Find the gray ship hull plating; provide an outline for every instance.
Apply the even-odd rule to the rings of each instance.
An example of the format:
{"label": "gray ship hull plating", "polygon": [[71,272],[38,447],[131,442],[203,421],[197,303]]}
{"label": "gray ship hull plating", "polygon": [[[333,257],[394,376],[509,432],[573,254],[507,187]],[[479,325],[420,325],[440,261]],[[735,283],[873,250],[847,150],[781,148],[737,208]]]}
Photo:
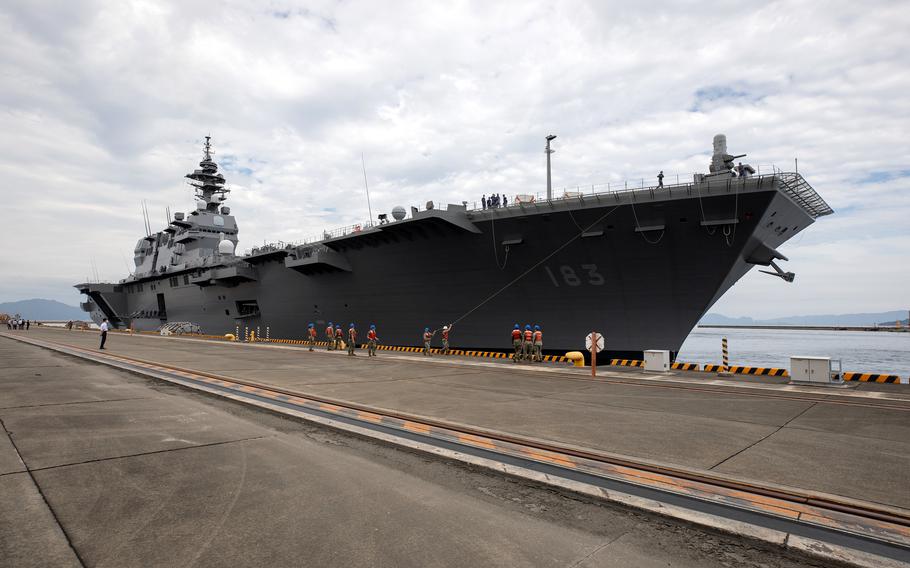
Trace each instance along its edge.
{"label": "gray ship hull plating", "polygon": [[[173,271],[115,284],[81,284],[77,286],[90,300],[83,306],[97,322],[105,316],[117,326],[152,331],[166,321],[187,321],[199,324],[207,335],[257,329],[273,338],[303,338],[308,322],[315,323],[321,340],[328,320],[346,327],[353,321],[364,336],[369,324],[376,323],[382,344],[419,345],[424,327],[436,329],[453,322],[452,347],[509,351],[513,324],[542,326],[545,352],[559,354],[582,348],[584,335],[595,329],[606,336],[605,358],[641,358],[644,349],[669,349],[674,355],[702,316],[750,268],[783,258],[774,249],[830,210],[798,173],[744,178],[715,178],[666,188],[604,193],[482,211],[466,211],[462,207],[416,212],[409,218],[305,246],[278,248],[243,257],[230,257],[207,267]],[[769,279],[769,288],[783,283]]]}

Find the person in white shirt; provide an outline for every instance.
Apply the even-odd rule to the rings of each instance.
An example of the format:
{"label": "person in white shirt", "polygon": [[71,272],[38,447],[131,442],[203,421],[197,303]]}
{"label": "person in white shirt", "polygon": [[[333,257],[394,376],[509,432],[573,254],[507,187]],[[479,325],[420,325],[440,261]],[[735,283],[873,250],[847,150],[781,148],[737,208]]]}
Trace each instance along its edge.
{"label": "person in white shirt", "polygon": [[104,318],[100,327],[101,334],[100,345],[99,349],[103,350],[106,341],[107,335],[109,328],[109,326],[107,318]]}

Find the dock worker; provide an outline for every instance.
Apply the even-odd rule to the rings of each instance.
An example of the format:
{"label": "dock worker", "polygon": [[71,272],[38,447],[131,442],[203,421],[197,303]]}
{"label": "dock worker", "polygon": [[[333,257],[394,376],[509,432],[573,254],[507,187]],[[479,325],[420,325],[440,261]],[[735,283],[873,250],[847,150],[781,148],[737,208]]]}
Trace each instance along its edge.
{"label": "dock worker", "polygon": [[101,350],[105,349],[105,345],[108,332],[109,328],[108,319],[104,317],[100,327],[100,344],[99,349]]}
{"label": "dock worker", "polygon": [[523,336],[522,349],[522,354],[524,359],[531,361],[532,345],[533,335],[530,324],[526,324],[524,328]]}
{"label": "dock worker", "polygon": [[377,348],[378,338],[375,324],[371,324],[367,337],[368,356],[375,357]]}
{"label": "dock worker", "polygon": [[535,324],[534,328],[533,339],[533,347],[532,356],[533,360],[538,362],[542,362],[542,347],[543,343],[542,338],[542,331],[539,325]]}
{"label": "dock worker", "polygon": [[513,363],[517,363],[521,360],[522,342],[522,335],[519,324],[516,323],[511,333],[512,341],[514,349],[513,359]]}
{"label": "dock worker", "polygon": [[423,354],[426,356],[431,356],[430,350],[433,334],[430,330],[429,327],[425,327],[423,335],[424,347]]}
{"label": "dock worker", "polygon": [[356,356],[355,348],[356,350],[357,332],[354,323],[350,323],[348,331],[348,356]]}
{"label": "dock worker", "polygon": [[317,333],[314,325],[311,321],[308,325],[307,335],[308,341],[309,351],[314,351],[314,347],[316,342]]}
{"label": "dock worker", "polygon": [[447,355],[449,354],[449,341],[450,325],[444,325],[442,329],[442,339],[443,343],[442,354]]}
{"label": "dock worker", "polygon": [[657,177],[658,181],[658,188],[662,188],[664,187],[663,183],[664,175],[663,171],[661,170],[658,175]]}
{"label": "dock worker", "polygon": [[334,349],[334,345],[335,341],[334,336],[335,335],[333,323],[330,321],[327,326],[325,330],[326,339],[327,343],[327,350],[330,351]]}
{"label": "dock worker", "polygon": [[344,342],[343,338],[345,337],[340,324],[336,324],[335,331],[335,349],[340,350],[343,348]]}

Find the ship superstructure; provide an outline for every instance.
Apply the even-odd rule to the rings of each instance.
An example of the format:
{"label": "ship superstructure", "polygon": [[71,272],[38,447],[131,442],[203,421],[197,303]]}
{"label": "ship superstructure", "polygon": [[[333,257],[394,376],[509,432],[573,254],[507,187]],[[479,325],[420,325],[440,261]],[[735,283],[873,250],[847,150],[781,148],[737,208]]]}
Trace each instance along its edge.
{"label": "ship superstructure", "polygon": [[392,210],[393,219],[328,232],[312,242],[261,246],[244,255],[235,255],[238,227],[226,203],[229,192],[214,160],[207,136],[200,168],[187,175],[197,198],[195,210],[188,214],[176,213],[166,228],[139,240],[135,249],[136,273],[117,283],[83,283],[76,287],[88,297],[82,306],[97,321],[106,316],[115,326],[149,331],[169,322],[191,322],[210,334],[234,333],[238,328],[269,328],[272,337],[301,338],[309,321],[323,328],[327,321],[378,326],[382,342],[398,345],[418,345],[424,327],[438,328],[453,322],[452,345],[472,349],[507,350],[513,324],[540,324],[545,330],[544,350],[553,354],[578,349],[586,332],[597,329],[607,337],[607,356],[638,358],[644,349],[667,349],[675,353],[702,315],[754,265],[769,267],[769,272],[791,282],[794,274],[780,270],[778,246],[832,210],[798,172],[735,176],[725,137],[717,135],[710,171],[683,184],[578,194],[490,209],[468,209],[465,204]]}

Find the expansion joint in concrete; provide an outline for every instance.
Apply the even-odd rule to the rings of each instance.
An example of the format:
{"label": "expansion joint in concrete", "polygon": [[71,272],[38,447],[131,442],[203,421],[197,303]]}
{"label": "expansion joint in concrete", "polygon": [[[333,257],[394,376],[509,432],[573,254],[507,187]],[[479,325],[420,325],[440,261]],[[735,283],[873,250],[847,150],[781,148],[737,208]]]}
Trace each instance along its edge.
{"label": "expansion joint in concrete", "polygon": [[45,494],[30,468],[23,458],[15,441],[6,428],[2,418],[0,416],[0,429],[9,440],[17,456],[24,466],[29,477],[33,485],[40,496],[45,506],[53,518],[65,539],[70,549],[81,566],[85,567],[86,563],[75,546],[71,537],[61,522],[56,512],[48,500]]}
{"label": "expansion joint in concrete", "polygon": [[44,471],[75,466],[117,460],[183,451],[188,450],[218,446],[257,440],[266,438],[266,436],[255,436],[246,438],[203,444],[199,444],[146,452],[86,460],[31,469],[28,471]]}
{"label": "expansion joint in concrete", "polygon": [[775,435],[786,427],[792,422],[816,406],[819,402],[813,402],[809,406],[793,416],[772,432],[760,438],[754,442],[740,449],[707,469],[709,470],[713,470],[723,464],[735,457],[753,448],[760,443]]}
{"label": "expansion joint in concrete", "polygon": [[52,407],[61,406],[92,404],[100,403],[117,402],[139,400],[145,400],[153,397],[131,397],[129,398],[103,399],[84,401],[77,401],[54,403],[27,405],[0,407],[0,410],[10,410],[30,408]]}

